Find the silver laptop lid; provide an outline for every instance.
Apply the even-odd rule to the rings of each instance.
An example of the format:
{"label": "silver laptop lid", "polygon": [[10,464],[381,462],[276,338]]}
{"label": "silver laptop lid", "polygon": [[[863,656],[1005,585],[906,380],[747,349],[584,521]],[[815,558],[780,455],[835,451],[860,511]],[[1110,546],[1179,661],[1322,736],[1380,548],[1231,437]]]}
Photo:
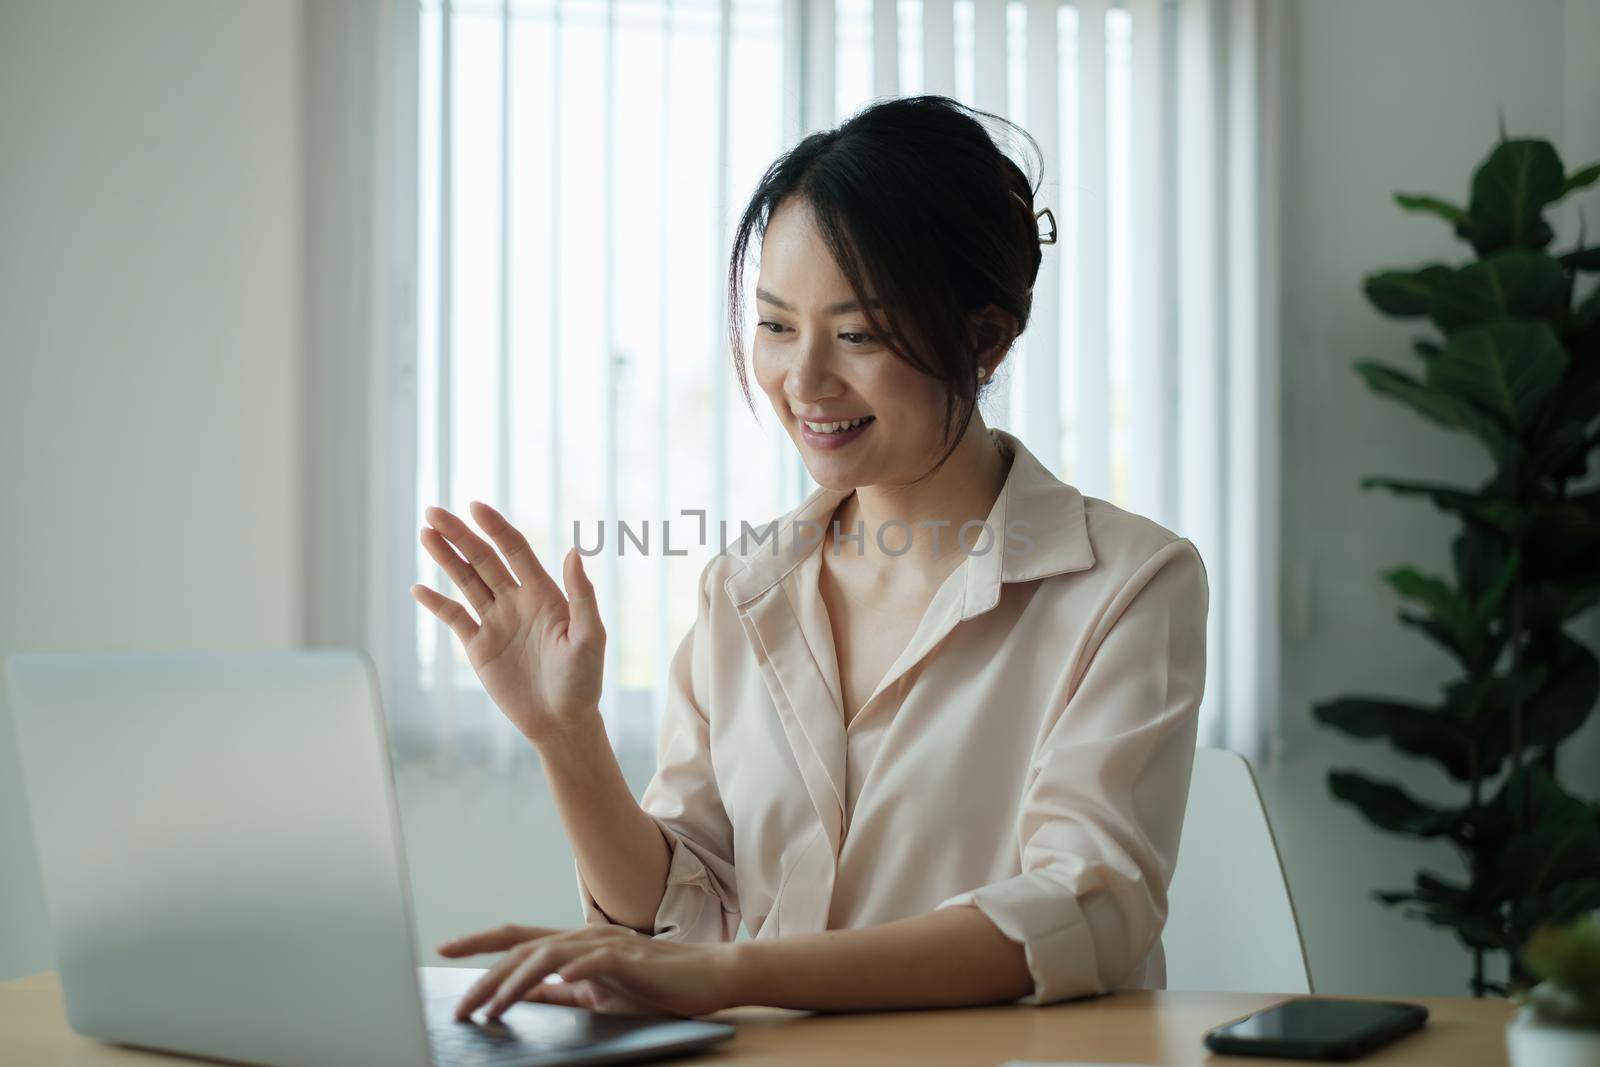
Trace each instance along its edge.
{"label": "silver laptop lid", "polygon": [[76,1032],[101,1039],[263,1064],[427,1065],[429,1061],[416,975],[410,911],[385,734],[371,662],[360,652],[134,654],[25,654],[8,658],[11,702],[69,1019]]}

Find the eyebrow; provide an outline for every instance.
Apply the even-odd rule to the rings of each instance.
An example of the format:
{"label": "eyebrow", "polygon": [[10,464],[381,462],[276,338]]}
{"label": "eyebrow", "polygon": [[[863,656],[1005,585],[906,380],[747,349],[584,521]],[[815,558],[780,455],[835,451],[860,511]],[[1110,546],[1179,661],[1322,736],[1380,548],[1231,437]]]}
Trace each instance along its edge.
{"label": "eyebrow", "polygon": [[[763,289],[757,287],[756,294],[758,300],[764,300],[782,309],[790,311],[796,310],[793,305],[777,297]],[[858,309],[859,305],[857,301],[850,300],[829,305],[823,309],[826,314],[835,315]],[[881,302],[873,299],[869,304],[872,308],[881,308]]]}

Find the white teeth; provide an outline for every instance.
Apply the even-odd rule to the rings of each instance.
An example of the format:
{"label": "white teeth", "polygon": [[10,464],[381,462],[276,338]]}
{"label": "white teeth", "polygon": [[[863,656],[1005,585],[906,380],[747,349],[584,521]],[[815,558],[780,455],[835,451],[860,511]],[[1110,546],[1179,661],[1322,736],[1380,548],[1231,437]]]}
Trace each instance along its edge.
{"label": "white teeth", "polygon": [[871,416],[846,421],[817,423],[802,420],[805,426],[813,432],[821,434],[832,434],[855,428],[866,422]]}

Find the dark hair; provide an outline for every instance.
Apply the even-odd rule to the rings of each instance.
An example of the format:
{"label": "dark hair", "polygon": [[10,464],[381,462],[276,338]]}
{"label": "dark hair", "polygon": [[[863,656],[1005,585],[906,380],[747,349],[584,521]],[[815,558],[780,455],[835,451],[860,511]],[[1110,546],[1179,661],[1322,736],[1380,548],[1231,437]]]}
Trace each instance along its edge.
{"label": "dark hair", "polygon": [[[733,359],[746,403],[752,406],[741,333],[745,260],[752,235],[763,237],[772,215],[793,196],[805,203],[875,333],[897,357],[947,386],[944,432],[948,445],[935,470],[953,453],[977,409],[979,350],[1001,342],[1006,350],[1028,323],[1034,286],[1042,256],[1033,198],[1037,187],[991,136],[983,119],[1025,140],[1043,165],[1038,143],[1020,126],[942,95],[887,99],[865,107],[836,128],[809,135],[769,166],[742,214],[733,241],[729,274],[729,325]],[[992,304],[1015,317],[1018,330],[1008,338],[975,329],[972,314]],[[887,323],[873,314],[868,295],[880,300]]]}

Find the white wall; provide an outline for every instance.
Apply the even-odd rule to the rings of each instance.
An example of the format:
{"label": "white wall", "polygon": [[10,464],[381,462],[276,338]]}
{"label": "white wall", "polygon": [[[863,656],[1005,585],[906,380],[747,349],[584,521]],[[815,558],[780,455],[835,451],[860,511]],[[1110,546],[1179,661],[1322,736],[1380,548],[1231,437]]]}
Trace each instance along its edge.
{"label": "white wall", "polygon": [[[301,641],[301,219],[300,6],[295,2],[0,0],[0,500],[0,655],[22,650],[286,648]],[[0,685],[0,980],[52,965],[4,690]]]}
{"label": "white wall", "polygon": [[[1319,992],[1464,995],[1470,963],[1452,935],[1409,920],[1369,899],[1372,888],[1407,888],[1419,866],[1453,876],[1461,869],[1451,849],[1377,833],[1349,807],[1331,803],[1324,783],[1328,766],[1349,766],[1399,781],[1420,795],[1460,802],[1460,793],[1442,776],[1377,744],[1356,744],[1313,723],[1311,704],[1354,691],[1432,700],[1453,669],[1449,660],[1395,620],[1397,603],[1377,574],[1408,561],[1447,574],[1451,522],[1424,504],[1357,489],[1361,475],[1384,473],[1476,485],[1488,474],[1488,462],[1469,440],[1442,433],[1401,407],[1370,395],[1350,366],[1356,359],[1377,358],[1405,367],[1416,326],[1382,319],[1359,294],[1362,275],[1375,269],[1472,258],[1437,219],[1403,214],[1391,200],[1395,190],[1426,192],[1465,203],[1471,171],[1493,149],[1500,112],[1510,135],[1549,137],[1572,169],[1600,158],[1599,5],[1591,0],[1294,0],[1284,158],[1284,544],[1286,581],[1283,715],[1290,755],[1278,773],[1263,782],[1296,899]],[[1600,796],[1600,722],[1592,722],[1563,764],[1569,788]],[[1600,233],[1600,195],[1584,196],[1591,235]],[[1583,630],[1599,646],[1600,628],[1590,616]],[[1562,240],[1576,232],[1569,209]]]}

